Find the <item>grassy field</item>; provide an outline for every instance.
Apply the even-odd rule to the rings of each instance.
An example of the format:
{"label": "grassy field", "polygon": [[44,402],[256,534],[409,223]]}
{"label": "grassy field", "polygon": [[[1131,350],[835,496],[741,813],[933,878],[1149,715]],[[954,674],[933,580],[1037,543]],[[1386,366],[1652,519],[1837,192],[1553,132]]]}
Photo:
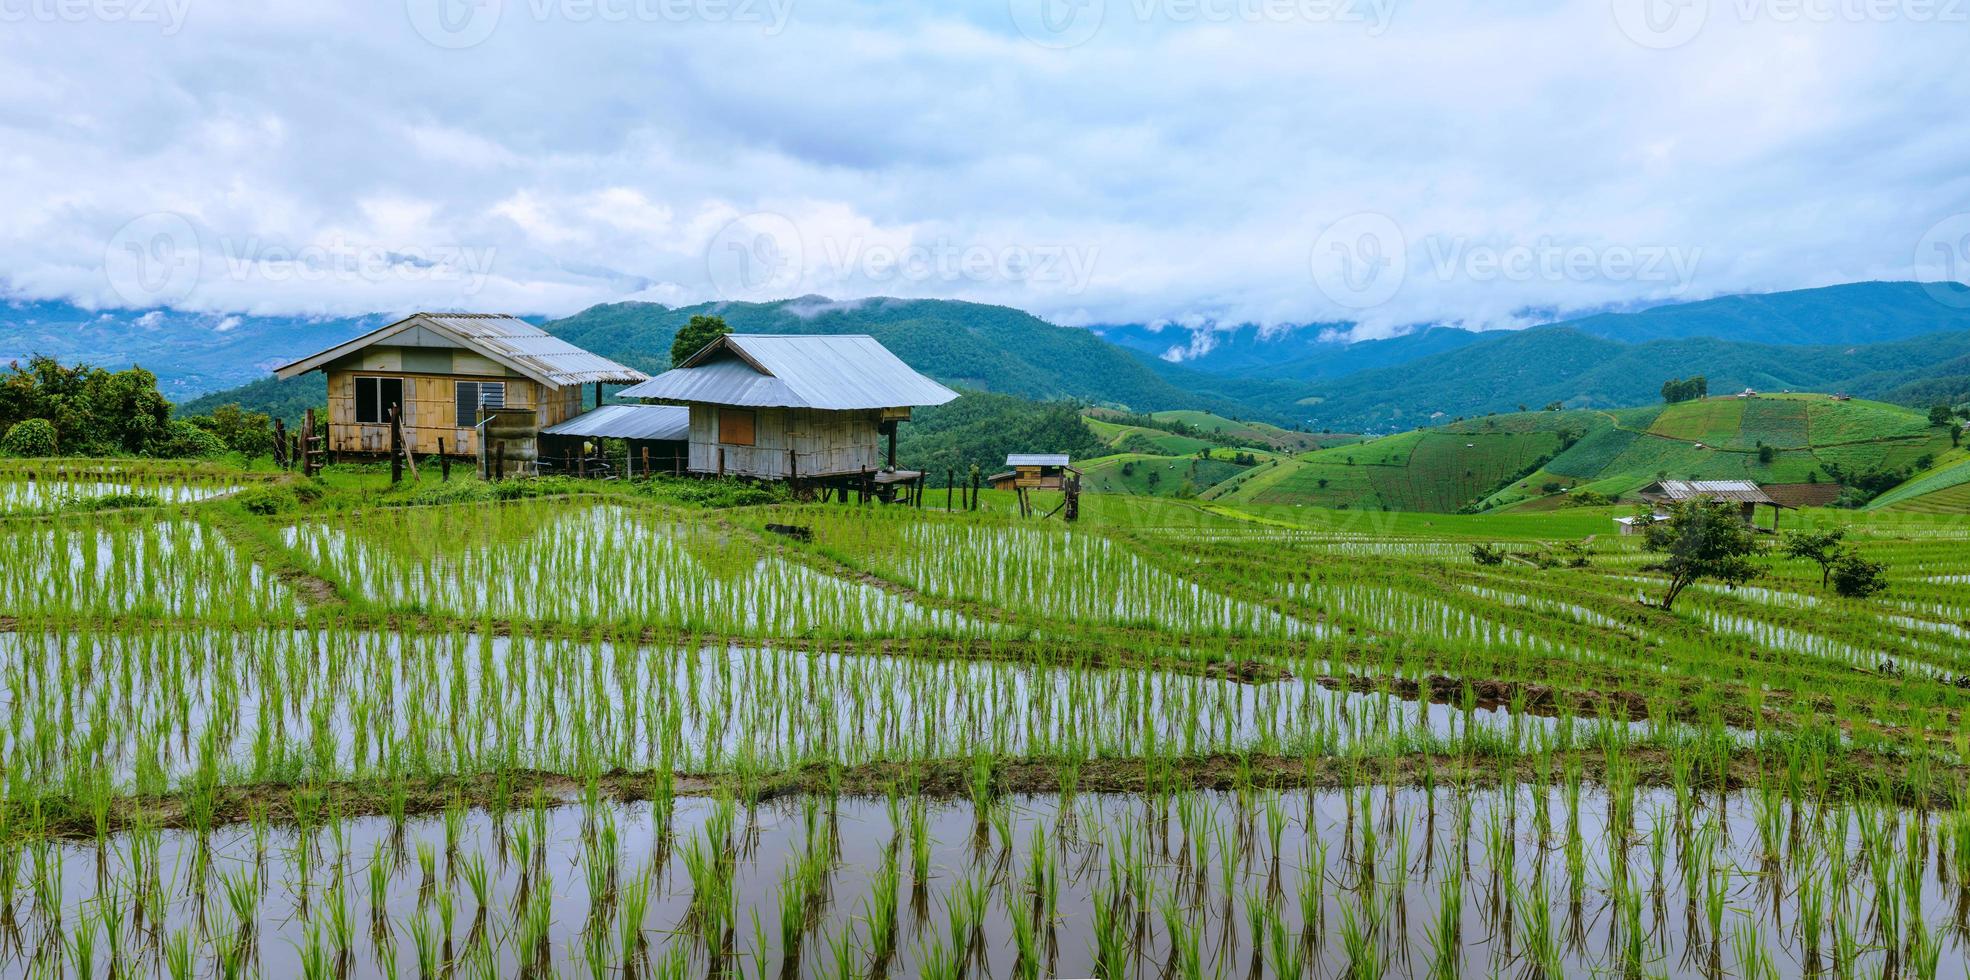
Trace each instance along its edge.
{"label": "grassy field", "polygon": [[1663,476],[1679,479],[1747,479],[1762,483],[1835,482],[1832,473],[1913,472],[1923,457],[1939,458],[1951,448],[1946,430],[1929,426],[1924,415],[1902,407],[1812,395],[1776,395],[1754,399],[1722,398],[1614,411],[1527,412],[1458,421],[1435,429],[1405,433],[1338,449],[1302,454],[1282,472],[1248,475],[1210,490],[1212,498],[1242,504],[1286,504],[1447,512],[1468,508],[1496,509],[1520,505],[1551,508],[1561,490],[1586,489],[1613,497],[1629,493]]}
{"label": "grassy field", "polygon": [[[1788,513],[1788,525],[1831,527],[1886,570],[1886,592],[1852,600],[1762,541],[1745,588],[1692,587],[1669,612],[1640,601],[1664,589],[1635,538],[1610,534],[1619,506],[1467,515],[1090,493],[1080,523],[1018,518],[1011,494],[986,491],[977,512],[793,502],[769,490],[719,482],[423,481],[392,490],[374,469],[333,469],[318,481],[146,463],[121,472],[131,498],[104,504],[56,485],[102,483],[109,468],[10,462],[0,484],[35,483],[34,503],[0,519],[0,974],[11,976],[538,976],[735,977],[1956,975],[1970,876],[1970,528],[1914,509]],[[1240,480],[1278,482],[1315,466],[1361,474],[1361,493],[1423,493],[1422,480],[1471,485],[1563,442],[1554,420],[1505,416],[1388,443],[1265,460]]]}

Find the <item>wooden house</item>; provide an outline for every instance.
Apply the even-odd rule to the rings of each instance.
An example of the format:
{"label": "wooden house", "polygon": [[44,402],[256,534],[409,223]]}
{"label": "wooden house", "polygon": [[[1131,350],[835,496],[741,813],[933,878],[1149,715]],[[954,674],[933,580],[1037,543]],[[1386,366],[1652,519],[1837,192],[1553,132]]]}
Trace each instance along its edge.
{"label": "wooden house", "polygon": [[649,376],[564,342],[527,321],[501,314],[420,313],[275,369],[282,380],[318,370],[327,374],[329,400],[325,449],[334,454],[382,454],[391,451],[390,410],[400,409],[405,447],[412,453],[475,456],[481,448],[481,421],[496,411],[504,437],[513,439],[509,459],[532,459],[534,434],[582,413],[585,386],[593,385],[598,406],[603,384],[636,384]]}
{"label": "wooden house", "polygon": [[758,335],[727,334],[703,348],[670,371],[620,392],[622,396],[689,408],[687,471],[698,474],[744,476],[771,480],[848,478],[880,473],[879,482],[891,483],[921,475],[895,470],[896,425],[909,419],[913,407],[939,405],[957,398],[957,393],[916,372],[873,338],[865,335]]}

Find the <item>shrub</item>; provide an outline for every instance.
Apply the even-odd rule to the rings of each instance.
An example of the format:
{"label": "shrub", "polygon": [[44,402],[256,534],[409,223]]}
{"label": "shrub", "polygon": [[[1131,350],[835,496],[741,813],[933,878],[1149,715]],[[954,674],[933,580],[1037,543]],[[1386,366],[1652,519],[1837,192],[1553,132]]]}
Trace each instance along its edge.
{"label": "shrub", "polygon": [[184,420],[173,420],[166,424],[164,438],[155,445],[153,451],[156,456],[174,458],[206,458],[224,454],[227,450],[225,445],[218,437]]}
{"label": "shrub", "polygon": [[1565,506],[1576,507],[1592,507],[1612,505],[1613,499],[1604,494],[1590,490],[1577,490],[1568,495]]}
{"label": "shrub", "polygon": [[1832,584],[1836,592],[1843,596],[1854,598],[1864,598],[1877,594],[1886,588],[1885,563],[1866,559],[1849,550],[1843,554],[1834,563],[1831,570]]}
{"label": "shrub", "polygon": [[4,439],[0,439],[0,450],[10,455],[24,457],[48,457],[56,455],[58,447],[56,429],[48,419],[32,418],[17,423],[7,429]]}
{"label": "shrub", "polygon": [[1506,556],[1504,549],[1481,543],[1474,545],[1471,549],[1472,558],[1479,566],[1496,566],[1502,564]]}
{"label": "shrub", "polygon": [[296,505],[297,499],[293,492],[284,488],[263,485],[248,488],[239,492],[234,498],[241,507],[250,513],[263,516],[275,515]]}
{"label": "shrub", "polygon": [[84,497],[80,496],[65,497],[61,503],[62,509],[87,511],[93,511],[137,507],[161,506],[162,500],[154,494],[130,492],[116,492],[101,495]]}

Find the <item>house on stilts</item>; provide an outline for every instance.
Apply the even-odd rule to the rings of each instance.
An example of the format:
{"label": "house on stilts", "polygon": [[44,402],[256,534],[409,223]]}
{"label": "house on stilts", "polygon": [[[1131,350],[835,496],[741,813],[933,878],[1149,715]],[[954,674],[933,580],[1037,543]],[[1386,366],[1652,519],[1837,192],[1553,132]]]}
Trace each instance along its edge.
{"label": "house on stilts", "polygon": [[619,392],[622,397],[686,407],[689,412],[686,471],[696,474],[796,481],[806,486],[872,492],[892,500],[899,488],[921,491],[923,473],[896,466],[896,426],[909,419],[913,408],[945,404],[959,395],[913,369],[868,335],[796,335],[728,334],[705,346],[670,371]]}

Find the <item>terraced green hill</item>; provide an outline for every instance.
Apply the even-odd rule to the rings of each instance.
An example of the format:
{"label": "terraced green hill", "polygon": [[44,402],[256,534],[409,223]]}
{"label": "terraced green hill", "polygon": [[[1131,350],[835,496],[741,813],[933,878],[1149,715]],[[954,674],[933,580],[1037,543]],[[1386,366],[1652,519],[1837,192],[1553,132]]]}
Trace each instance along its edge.
{"label": "terraced green hill", "polygon": [[[1272,469],[1239,474],[1205,493],[1208,498],[1243,504],[1306,504],[1335,507],[1447,512],[1469,507],[1493,509],[1543,500],[1550,506],[1561,490],[1586,489],[1611,496],[1629,493],[1662,476],[1683,479],[1748,479],[1764,483],[1834,481],[1839,474],[1914,472],[1951,450],[1946,430],[1929,426],[1925,415],[1898,406],[1817,395],[1779,395],[1750,399],[1724,397],[1671,405],[1623,409],[1515,413],[1475,419],[1303,455]],[[1926,493],[1954,487],[1939,474]]]}
{"label": "terraced green hill", "polygon": [[1970,513],[1970,452],[1959,449],[1941,457],[1933,467],[1916,474],[1907,482],[1885,493],[1870,503],[1869,508],[1922,513]]}

